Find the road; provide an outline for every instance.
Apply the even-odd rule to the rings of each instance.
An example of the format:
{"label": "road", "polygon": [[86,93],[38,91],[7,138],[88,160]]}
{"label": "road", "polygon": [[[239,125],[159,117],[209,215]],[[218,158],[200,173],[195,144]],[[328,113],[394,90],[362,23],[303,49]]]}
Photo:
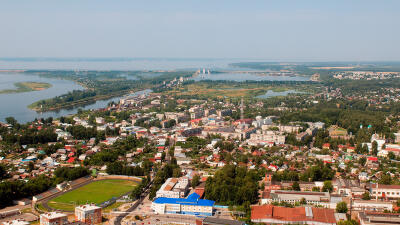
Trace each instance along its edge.
{"label": "road", "polygon": [[135,202],[134,203],[130,208],[123,213],[120,213],[116,218],[112,218],[110,221],[110,224],[119,225],[121,224],[122,220],[137,208],[143,201],[148,195],[150,191],[151,185],[152,187],[153,180],[150,181],[150,182],[143,193],[142,194],[140,198]]}
{"label": "road", "polygon": [[195,216],[181,215],[174,215],[168,214],[170,215],[153,215],[149,218],[142,221],[138,221],[137,220],[136,225],[145,225],[150,224],[154,225],[171,224],[193,225],[197,224],[196,223],[196,218]]}

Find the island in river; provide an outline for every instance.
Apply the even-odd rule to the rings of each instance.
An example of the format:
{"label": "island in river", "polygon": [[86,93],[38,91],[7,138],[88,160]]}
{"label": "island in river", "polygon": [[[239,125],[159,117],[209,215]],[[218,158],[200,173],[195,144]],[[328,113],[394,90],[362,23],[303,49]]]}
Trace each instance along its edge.
{"label": "island in river", "polygon": [[47,89],[51,87],[52,87],[52,85],[48,83],[40,82],[18,82],[14,84],[16,87],[16,89],[10,89],[0,90],[0,94],[18,93],[34,91],[39,91]]}

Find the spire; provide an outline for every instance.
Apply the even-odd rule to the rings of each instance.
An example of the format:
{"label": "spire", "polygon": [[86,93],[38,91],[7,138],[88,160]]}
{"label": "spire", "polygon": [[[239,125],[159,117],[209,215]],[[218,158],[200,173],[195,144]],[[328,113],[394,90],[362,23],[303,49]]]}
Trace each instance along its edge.
{"label": "spire", "polygon": [[245,119],[244,118],[244,105],[243,96],[241,99],[241,104],[240,108],[241,114],[241,120]]}

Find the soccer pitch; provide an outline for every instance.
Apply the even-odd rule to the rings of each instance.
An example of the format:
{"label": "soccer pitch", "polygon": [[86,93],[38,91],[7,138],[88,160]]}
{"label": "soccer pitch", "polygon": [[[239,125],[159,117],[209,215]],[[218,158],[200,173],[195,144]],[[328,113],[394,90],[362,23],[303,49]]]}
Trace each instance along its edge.
{"label": "soccer pitch", "polygon": [[93,182],[57,197],[48,201],[48,206],[55,209],[70,211],[74,211],[74,207],[81,204],[91,203],[98,204],[109,200],[114,197],[119,197],[124,194],[132,190],[137,184],[136,182],[128,180],[102,180]]}

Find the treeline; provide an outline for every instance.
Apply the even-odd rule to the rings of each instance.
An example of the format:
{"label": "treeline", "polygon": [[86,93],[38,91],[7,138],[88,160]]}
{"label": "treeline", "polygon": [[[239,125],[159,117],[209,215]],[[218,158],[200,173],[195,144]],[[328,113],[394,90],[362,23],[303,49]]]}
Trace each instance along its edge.
{"label": "treeline", "polygon": [[144,176],[145,174],[145,168],[143,168],[139,166],[128,166],[126,165],[122,162],[114,162],[109,164],[108,163],[106,171],[108,174],[117,175],[137,176]]}
{"label": "treeline", "polygon": [[43,175],[39,176],[40,177],[29,179],[27,182],[19,180],[13,181],[4,181],[0,183],[0,206],[2,207],[6,206],[11,205],[13,200],[21,199],[35,195],[43,192],[47,190],[55,184],[54,179],[48,177]]}
{"label": "treeline", "polygon": [[330,166],[329,164],[324,164],[318,160],[317,164],[309,168],[305,171],[301,173],[292,171],[286,171],[274,173],[272,179],[275,181],[306,181],[304,182],[321,181],[332,180],[334,176],[334,172]]}
{"label": "treeline", "polygon": [[153,200],[156,195],[156,193],[160,188],[161,186],[168,178],[173,177],[180,177],[181,173],[181,169],[179,167],[176,163],[176,159],[175,161],[165,165],[160,169],[158,170],[154,179],[153,182],[152,188],[150,189],[149,198],[151,200]]}
{"label": "treeline", "polygon": [[306,121],[315,122],[320,121],[326,123],[327,126],[333,125],[337,125],[346,129],[354,134],[360,129],[360,125],[366,126],[371,125],[371,132],[376,132],[381,133],[390,132],[390,129],[383,122],[385,119],[385,114],[383,113],[372,111],[366,111],[347,109],[341,109],[334,106],[327,105],[323,106],[319,105],[303,111],[289,112],[281,113],[281,118],[282,123],[288,123],[291,121]]}
{"label": "treeline", "polygon": [[[82,167],[71,168],[67,167],[61,167],[55,170],[55,177],[50,177],[43,175],[33,178],[29,179],[28,181],[18,180],[7,180],[0,182],[0,207],[11,205],[13,200],[19,200],[17,199],[27,198],[46,191],[57,184],[66,181],[74,180],[89,174],[89,169]],[[0,178],[3,177],[4,179],[6,175],[5,166],[3,172],[2,168],[3,168],[0,164]]]}
{"label": "treeline", "polygon": [[[136,139],[138,138],[132,136],[128,136],[126,139],[122,139],[115,142],[111,147],[112,148],[106,148],[85,159],[84,164],[87,165],[95,165],[99,166],[114,162],[118,159],[119,156],[124,156],[127,152],[132,150],[138,147],[143,147],[147,141],[148,140],[143,138],[139,139]],[[143,152],[146,153],[150,151],[152,151],[151,150],[150,146],[146,145],[144,148]]]}
{"label": "treeline", "polygon": [[205,198],[216,201],[218,204],[233,205],[248,205],[256,203],[258,199],[258,181],[260,180],[260,176],[256,171],[252,170],[248,170],[244,167],[240,167],[232,165],[226,165],[221,169],[217,171],[213,177],[209,177],[206,182],[205,189]]}
{"label": "treeline", "polygon": [[90,173],[88,169],[84,167],[77,167],[73,168],[67,167],[60,167],[56,169],[54,173],[56,180],[57,178],[58,183],[64,181],[69,181],[73,180],[89,175]]}
{"label": "treeline", "polygon": [[4,142],[11,144],[15,144],[24,145],[44,143],[53,142],[57,141],[57,134],[55,134],[54,129],[50,128],[45,128],[41,130],[37,130],[36,128],[27,128],[23,130],[22,129],[18,130],[6,130],[4,128],[0,129],[0,134],[2,137]]}

